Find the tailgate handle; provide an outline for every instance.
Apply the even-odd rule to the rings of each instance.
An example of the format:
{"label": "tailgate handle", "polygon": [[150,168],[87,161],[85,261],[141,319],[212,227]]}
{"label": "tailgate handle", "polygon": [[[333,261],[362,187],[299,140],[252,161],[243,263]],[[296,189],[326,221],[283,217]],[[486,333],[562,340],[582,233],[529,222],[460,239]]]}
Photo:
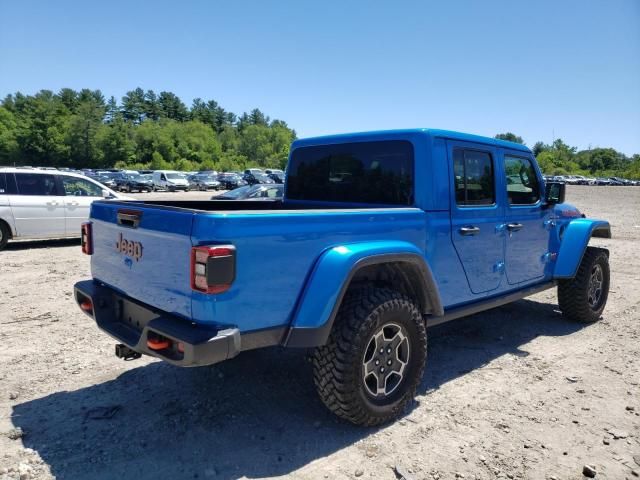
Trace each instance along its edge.
{"label": "tailgate handle", "polygon": [[141,219],[142,213],[141,211],[131,210],[118,210],[117,215],[117,224],[127,227],[134,228],[138,227]]}

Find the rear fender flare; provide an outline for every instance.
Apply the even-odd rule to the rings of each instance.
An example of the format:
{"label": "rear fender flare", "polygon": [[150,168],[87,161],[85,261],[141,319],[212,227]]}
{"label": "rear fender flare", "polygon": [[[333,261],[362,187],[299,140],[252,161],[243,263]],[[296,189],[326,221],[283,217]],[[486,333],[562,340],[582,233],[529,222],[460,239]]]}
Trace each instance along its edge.
{"label": "rear fender flare", "polygon": [[308,278],[306,286],[299,299],[284,344],[291,347],[312,347],[325,344],[327,340],[342,300],[353,278],[361,269],[375,264],[394,263],[407,263],[410,268],[419,269],[418,281],[422,284],[416,289],[424,293],[420,302],[424,314],[443,315],[443,309],[438,289],[432,273],[420,250],[414,244],[398,241],[391,242],[370,242],[337,246],[326,251],[320,256]]}
{"label": "rear fender flare", "polygon": [[573,278],[575,276],[588,244],[591,237],[611,238],[611,231],[608,221],[583,218],[571,220],[565,228],[563,233],[554,271],[554,278],[559,279]]}

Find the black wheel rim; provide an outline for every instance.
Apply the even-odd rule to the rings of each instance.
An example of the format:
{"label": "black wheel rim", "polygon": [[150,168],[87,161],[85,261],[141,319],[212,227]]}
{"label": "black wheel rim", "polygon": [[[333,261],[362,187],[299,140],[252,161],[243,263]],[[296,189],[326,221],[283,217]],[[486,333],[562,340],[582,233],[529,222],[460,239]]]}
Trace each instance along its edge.
{"label": "black wheel rim", "polygon": [[362,375],[364,387],[367,393],[375,399],[383,399],[393,394],[401,384],[410,359],[410,346],[407,333],[400,325],[393,323],[387,323],[376,331],[371,337],[367,344],[362,361]]}
{"label": "black wheel rim", "polygon": [[603,294],[604,274],[601,265],[595,264],[592,268],[589,281],[587,296],[589,305],[593,310],[597,310],[599,308]]}

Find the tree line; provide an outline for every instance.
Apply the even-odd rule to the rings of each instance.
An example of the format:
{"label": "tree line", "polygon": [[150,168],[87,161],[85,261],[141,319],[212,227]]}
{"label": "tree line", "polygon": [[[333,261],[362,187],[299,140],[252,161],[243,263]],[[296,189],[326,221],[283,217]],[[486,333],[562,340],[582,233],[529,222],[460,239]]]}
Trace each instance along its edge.
{"label": "tree line", "polygon": [[285,166],[291,142],[296,138],[296,133],[283,121],[270,118],[257,108],[239,116],[225,109],[214,100],[194,99],[190,108],[175,94],[137,88],[126,93],[119,102],[112,96],[106,99],[100,90],[62,88],[58,93],[43,89],[34,95],[9,94],[0,103],[0,165],[23,165],[80,168],[108,168],[202,170],[237,170],[250,167],[281,168]]}
{"label": "tree line", "polygon": [[[81,168],[110,168],[200,170],[239,170],[250,167],[285,168],[291,142],[296,138],[296,133],[282,120],[272,120],[257,108],[239,116],[225,109],[214,100],[194,99],[190,108],[174,93],[164,91],[157,94],[152,90],[137,88],[126,93],[119,102],[112,96],[106,99],[100,90],[62,88],[58,93],[43,89],[34,95],[9,94],[0,103],[0,165],[24,165]],[[544,173],[552,175],[575,174],[640,178],[640,155],[627,156],[611,148],[597,148],[579,151],[558,139],[549,145],[538,141],[532,148]],[[523,138],[508,131],[495,137],[524,144]]]}
{"label": "tree line", "polygon": [[[542,171],[549,175],[559,175],[576,174],[599,177],[608,177],[615,176],[634,179],[640,179],[640,154],[635,154],[630,157],[612,148],[596,148],[578,151],[577,147],[572,147],[564,143],[562,139],[556,139],[550,144],[538,141],[531,149],[535,156]],[[510,132],[495,135],[495,138],[525,144],[521,137]]]}

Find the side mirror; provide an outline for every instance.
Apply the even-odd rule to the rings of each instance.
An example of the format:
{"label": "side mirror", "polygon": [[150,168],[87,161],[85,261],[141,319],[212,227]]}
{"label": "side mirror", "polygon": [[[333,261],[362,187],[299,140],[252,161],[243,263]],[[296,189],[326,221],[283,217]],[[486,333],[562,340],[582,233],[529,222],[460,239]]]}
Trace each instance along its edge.
{"label": "side mirror", "polygon": [[102,189],[102,194],[103,198],[108,199],[115,198],[113,194],[108,190],[104,189]]}
{"label": "side mirror", "polygon": [[550,182],[546,183],[545,198],[547,205],[552,205],[564,203],[565,199],[566,184],[564,183]]}

